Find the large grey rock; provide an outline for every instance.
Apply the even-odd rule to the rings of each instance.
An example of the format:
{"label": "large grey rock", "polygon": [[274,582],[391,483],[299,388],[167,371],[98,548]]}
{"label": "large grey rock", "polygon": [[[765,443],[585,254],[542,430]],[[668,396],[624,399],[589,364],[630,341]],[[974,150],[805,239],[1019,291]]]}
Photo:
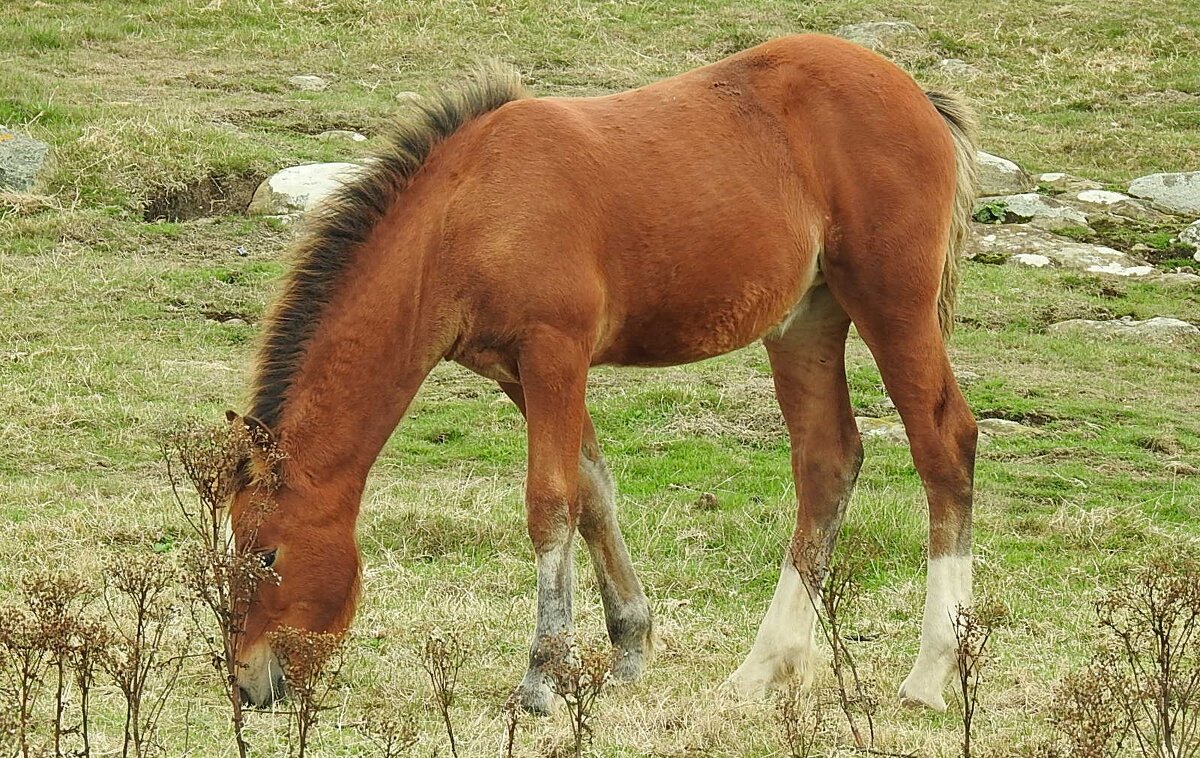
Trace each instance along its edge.
{"label": "large grey rock", "polygon": [[49,145],[24,134],[0,126],[0,188],[23,192],[27,192],[33,188],[42,169],[49,151]]}
{"label": "large grey rock", "polygon": [[1096,181],[1061,172],[1049,172],[1037,175],[1037,184],[1050,190],[1061,192],[1075,192],[1102,189],[1102,185]]}
{"label": "large grey rock", "polygon": [[296,75],[288,78],[288,83],[294,88],[301,91],[321,91],[327,88],[328,82],[320,76],[312,75]]}
{"label": "large grey rock", "polygon": [[[898,415],[881,417],[856,417],[855,421],[862,438],[867,440],[876,439],[893,444],[908,445],[909,441],[903,423]],[[1002,419],[979,419],[977,423],[982,445],[997,437],[1010,437],[1036,433],[1035,429],[1013,421]]]}
{"label": "large grey rock", "polygon": [[835,35],[877,51],[888,49],[917,38],[920,34],[919,29],[912,23],[901,21],[879,21],[850,24],[840,27],[835,31]]}
{"label": "large grey rock", "polygon": [[1007,159],[980,151],[976,154],[979,165],[979,184],[976,195],[981,196],[994,196],[1024,193],[1034,189],[1035,183],[1031,176],[1015,163]]}
{"label": "large grey rock", "polygon": [[334,130],[328,130],[320,133],[316,137],[321,141],[339,141],[362,142],[367,141],[367,137],[359,132],[348,130],[336,129]]}
{"label": "large grey rock", "polygon": [[1131,338],[1149,342],[1168,341],[1180,337],[1200,335],[1200,328],[1182,320],[1165,317],[1156,317],[1141,322],[1126,317],[1121,319],[1101,321],[1075,319],[1051,325],[1048,330],[1051,333],[1075,333],[1104,338]]}
{"label": "large grey rock", "polygon": [[1194,287],[1200,286],[1200,275],[1183,272],[1166,272],[1153,274],[1146,278],[1146,281],[1151,281],[1158,284],[1169,286]]}
{"label": "large grey rock", "polygon": [[[1004,225],[975,225],[976,243],[973,256],[1009,261],[1019,256],[1042,256],[1051,260],[1057,267],[1124,276],[1147,276],[1154,273],[1154,268],[1147,263],[1112,248],[1069,240],[1029,226],[1008,224]],[[1013,261],[1035,266],[1034,259],[1018,259]]]}
{"label": "large grey rock", "polygon": [[356,175],[362,169],[357,163],[333,163],[307,164],[284,169],[269,177],[257,188],[247,209],[250,215],[277,215],[309,210],[326,197]]}
{"label": "large grey rock", "polygon": [[1037,221],[1051,222],[1059,228],[1068,226],[1079,227],[1087,226],[1087,216],[1081,211],[1055,199],[1035,193],[1023,193],[1012,195],[985,197],[976,199],[976,210],[986,205],[1003,206],[1004,223],[1023,223]]}
{"label": "large grey rock", "polygon": [[1182,215],[1200,216],[1200,170],[1180,173],[1161,173],[1144,176],[1134,180],[1129,187],[1129,194],[1147,199],[1165,210]]}

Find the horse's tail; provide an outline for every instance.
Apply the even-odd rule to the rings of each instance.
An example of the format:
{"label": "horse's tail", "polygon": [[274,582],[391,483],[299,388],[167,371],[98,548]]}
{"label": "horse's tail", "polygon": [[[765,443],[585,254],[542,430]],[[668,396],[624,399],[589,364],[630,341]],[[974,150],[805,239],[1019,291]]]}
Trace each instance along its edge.
{"label": "horse's tail", "polygon": [[943,336],[948,338],[953,329],[957,290],[959,281],[959,264],[961,253],[969,238],[972,209],[978,178],[977,149],[977,123],[973,112],[964,100],[958,96],[931,91],[925,94],[948,125],[953,139],[956,167],[956,188],[952,210],[951,226],[947,256],[944,264],[938,304],[939,320]]}

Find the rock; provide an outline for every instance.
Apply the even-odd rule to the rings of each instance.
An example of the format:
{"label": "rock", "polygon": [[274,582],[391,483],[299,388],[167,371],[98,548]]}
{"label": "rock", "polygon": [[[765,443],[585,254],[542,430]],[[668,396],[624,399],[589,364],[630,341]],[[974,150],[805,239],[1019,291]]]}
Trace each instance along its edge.
{"label": "rock", "polygon": [[415,102],[421,99],[419,93],[412,91],[401,91],[396,93],[395,98],[400,101],[405,102]]}
{"label": "rock", "polygon": [[1038,254],[1030,254],[1021,253],[1011,256],[1008,261],[1021,265],[1037,268],[1042,268],[1052,266],[1053,262],[1049,257]]}
{"label": "rock", "polygon": [[34,186],[38,176],[44,165],[49,149],[49,145],[26,135],[0,126],[0,187],[21,192],[29,192]]}
{"label": "rock", "polygon": [[1034,189],[1034,182],[1031,176],[1012,161],[978,150],[977,157],[979,164],[979,185],[977,189],[977,196],[997,196],[1024,193]]}
{"label": "rock", "polygon": [[901,21],[880,21],[849,24],[838,28],[834,33],[838,36],[873,50],[878,51],[894,47],[919,36],[921,31],[912,23]]}
{"label": "rock", "polygon": [[947,76],[959,79],[973,79],[977,77],[982,73],[979,68],[960,59],[955,58],[941,59],[937,64],[937,69]]}
{"label": "rock", "polygon": [[904,427],[898,416],[889,416],[880,418],[868,417],[855,417],[856,424],[863,439],[878,439],[895,444],[908,445],[908,438]]}
{"label": "rock", "polygon": [[977,235],[974,255],[993,260],[997,258],[1011,260],[1018,255],[1037,255],[1047,257],[1056,265],[1064,268],[1125,276],[1145,276],[1154,272],[1153,267],[1143,261],[1109,247],[1073,241],[1024,225],[976,225],[974,227]]}
{"label": "rock", "polygon": [[355,131],[337,129],[335,130],[327,130],[317,135],[317,139],[323,141],[340,141],[363,142],[369,139],[364,135]]}
{"label": "rock", "polygon": [[1180,173],[1161,173],[1144,176],[1134,180],[1129,187],[1129,194],[1149,200],[1166,211],[1177,214],[1195,216],[1200,214],[1200,170]]}
{"label": "rock", "polygon": [[1149,275],[1145,280],[1168,286],[1191,286],[1200,285],[1200,275],[1182,272],[1166,272]]}
{"label": "rock", "polygon": [[1156,317],[1141,322],[1126,317],[1121,319],[1101,321],[1075,319],[1054,324],[1049,327],[1048,332],[1057,334],[1075,333],[1107,338],[1131,338],[1146,341],[1168,341],[1182,336],[1200,335],[1200,328],[1182,320],[1165,317]]}
{"label": "rock", "polygon": [[1102,185],[1096,181],[1059,172],[1051,172],[1038,175],[1037,180],[1038,185],[1047,189],[1060,192],[1075,192],[1101,189]]}
{"label": "rock", "polygon": [[1179,235],[1179,241],[1196,249],[1198,253],[1193,257],[1200,262],[1200,220],[1197,220],[1184,229]]}
{"label": "rock", "polygon": [[958,382],[962,385],[967,385],[978,381],[982,379],[982,376],[976,372],[966,369],[955,369],[954,372]]}
{"label": "rock", "polygon": [[1092,224],[1099,223],[1101,219],[1118,223],[1124,220],[1134,220],[1152,223],[1166,223],[1171,221],[1171,217],[1155,209],[1148,203],[1121,193],[1102,190],[1085,190],[1061,196],[1058,199],[1084,212]]}
{"label": "rock", "polygon": [[327,81],[321,77],[313,75],[296,75],[288,78],[288,83],[294,88],[301,91],[321,91],[326,89],[328,85]]}
{"label": "rock", "polygon": [[246,212],[252,215],[279,215],[299,211],[307,211],[357,173],[361,167],[351,163],[322,163],[301,165],[284,169],[269,177],[257,188]]}
{"label": "rock", "polygon": [[1033,433],[1033,428],[1011,420],[999,418],[984,418],[977,420],[977,426],[980,434],[992,437],[1010,437]]}
{"label": "rock", "polygon": [[1035,193],[1024,193],[1011,195],[977,198],[975,205],[976,211],[986,205],[1003,206],[1004,223],[1024,223],[1036,220],[1054,222],[1056,229],[1068,226],[1079,227],[1087,226],[1087,218],[1084,213],[1055,199]]}

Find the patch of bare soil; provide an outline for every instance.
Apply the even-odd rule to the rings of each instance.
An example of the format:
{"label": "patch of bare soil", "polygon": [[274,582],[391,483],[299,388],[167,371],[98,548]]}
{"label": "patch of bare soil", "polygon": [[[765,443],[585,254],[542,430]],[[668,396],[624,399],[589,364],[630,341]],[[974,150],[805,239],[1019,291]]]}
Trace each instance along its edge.
{"label": "patch of bare soil", "polygon": [[255,190],[266,176],[258,172],[210,176],[182,187],[166,189],[150,198],[143,210],[143,218],[147,221],[165,220],[170,221],[185,221],[203,217],[244,213]]}

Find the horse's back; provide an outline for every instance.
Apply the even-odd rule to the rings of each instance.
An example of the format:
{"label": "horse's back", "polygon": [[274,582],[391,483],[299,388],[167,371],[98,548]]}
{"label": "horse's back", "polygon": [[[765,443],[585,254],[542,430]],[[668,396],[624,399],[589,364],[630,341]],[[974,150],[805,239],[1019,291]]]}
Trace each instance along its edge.
{"label": "horse's back", "polygon": [[523,285],[530,296],[503,306],[533,309],[527,317],[589,319],[593,311],[603,333],[596,335],[598,362],[657,364],[686,362],[735,349],[757,338],[788,316],[815,282],[819,257],[847,231],[872,223],[866,214],[894,205],[908,187],[928,186],[927,175],[948,170],[952,192],[953,154],[931,157],[929,152],[950,151],[944,125],[912,79],[881,57],[844,41],[814,34],[779,39],[685,74],[630,91],[597,98],[551,98],[514,101],[481,119],[474,127],[470,188],[459,193],[454,223],[489,232],[454,235],[478,248],[477,258],[492,268],[493,290]]}

